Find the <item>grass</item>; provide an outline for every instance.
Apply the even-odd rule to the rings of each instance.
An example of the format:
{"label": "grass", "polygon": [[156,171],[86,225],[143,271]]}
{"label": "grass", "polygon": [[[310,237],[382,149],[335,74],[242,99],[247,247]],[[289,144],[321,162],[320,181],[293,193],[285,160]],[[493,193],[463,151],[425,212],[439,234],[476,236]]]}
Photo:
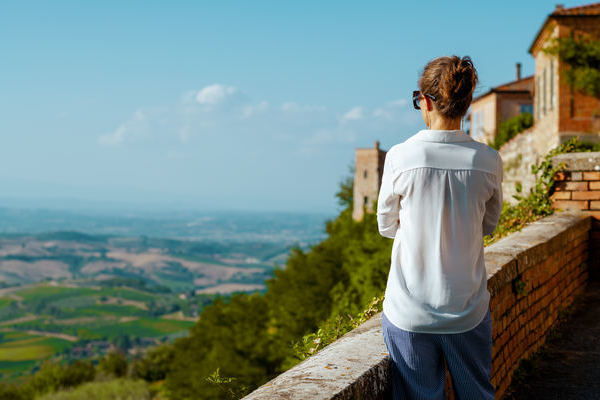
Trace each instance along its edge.
{"label": "grass", "polygon": [[82,399],[91,400],[118,399],[127,400],[151,400],[151,395],[147,383],[142,380],[119,379],[103,382],[89,382],[70,390],[65,390],[49,394],[39,398],[39,400],[78,400]]}
{"label": "grass", "polygon": [[15,300],[10,298],[2,297],[0,297],[0,309],[7,307],[11,304],[15,302]]}
{"label": "grass", "polygon": [[76,297],[93,295],[99,293],[99,291],[89,288],[78,288],[59,286],[41,286],[43,285],[32,288],[25,289],[15,292],[16,295],[23,297],[24,302],[31,303],[45,302],[47,303],[63,299]]}
{"label": "grass", "polygon": [[0,332],[0,378],[4,381],[13,381],[21,377],[28,375],[32,368],[40,361],[49,358],[71,346],[71,343],[65,340],[56,338],[32,335],[22,332]]}
{"label": "grass", "polygon": [[44,359],[54,354],[62,351],[72,344],[68,341],[58,338],[30,335],[25,335],[23,338],[0,343],[0,361],[16,361],[39,360]]}
{"label": "grass", "polygon": [[156,318],[141,318],[136,320],[123,323],[108,324],[94,329],[89,329],[94,333],[104,335],[113,335],[124,334],[142,337],[158,337],[186,330],[195,324],[194,322],[173,320]]}

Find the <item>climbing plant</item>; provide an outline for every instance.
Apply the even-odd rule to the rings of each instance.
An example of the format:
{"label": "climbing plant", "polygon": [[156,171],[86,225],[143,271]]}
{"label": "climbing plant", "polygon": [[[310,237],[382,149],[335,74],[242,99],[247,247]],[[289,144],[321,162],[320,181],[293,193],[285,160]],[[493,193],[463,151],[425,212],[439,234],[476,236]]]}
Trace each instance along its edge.
{"label": "climbing plant", "polygon": [[504,144],[520,133],[533,126],[533,114],[526,112],[502,122],[499,126],[498,132],[494,138],[495,139],[487,144],[497,150]]}
{"label": "climbing plant", "polygon": [[573,34],[574,35],[558,38],[554,38],[549,46],[543,49],[545,53],[558,56],[559,60],[570,66],[564,70],[564,76],[568,84],[572,87],[586,94],[600,98],[600,40],[596,40],[591,38]]}

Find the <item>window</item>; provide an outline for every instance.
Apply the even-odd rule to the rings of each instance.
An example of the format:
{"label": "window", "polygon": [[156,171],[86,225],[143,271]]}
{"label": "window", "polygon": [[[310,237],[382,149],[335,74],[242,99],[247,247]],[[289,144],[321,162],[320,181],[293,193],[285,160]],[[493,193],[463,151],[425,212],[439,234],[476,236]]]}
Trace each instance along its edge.
{"label": "window", "polygon": [[364,196],[364,205],[367,206],[368,206],[368,196]]}
{"label": "window", "polygon": [[536,76],[536,81],[535,94],[534,94],[536,102],[535,107],[535,117],[538,118],[540,117],[540,99],[541,95],[540,84],[540,80],[539,75],[537,78]]}
{"label": "window", "polygon": [[364,170],[364,178],[367,178],[368,172],[367,170]]}
{"label": "window", "polygon": [[550,109],[553,109],[554,103],[554,89],[553,85],[554,79],[554,59],[551,59],[550,66],[550,77],[549,75],[550,83]]}
{"label": "window", "polygon": [[520,104],[520,113],[533,113],[533,104]]}
{"label": "window", "polygon": [[542,96],[543,105],[542,110],[543,108],[543,113],[546,114],[546,109],[547,111],[546,105],[547,107],[546,96],[547,76],[546,72],[546,68],[544,68],[543,73],[542,86],[543,98]]}

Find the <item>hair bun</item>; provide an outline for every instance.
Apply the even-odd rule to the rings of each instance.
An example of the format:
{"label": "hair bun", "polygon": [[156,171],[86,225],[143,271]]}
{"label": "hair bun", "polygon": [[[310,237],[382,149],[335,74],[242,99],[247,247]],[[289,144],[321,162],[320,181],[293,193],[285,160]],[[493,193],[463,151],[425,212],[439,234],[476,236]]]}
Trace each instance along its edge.
{"label": "hair bun", "polygon": [[470,56],[459,57],[454,55],[448,56],[440,57],[429,62],[425,68],[419,82],[419,86],[422,91],[433,94],[437,97],[436,106],[441,113],[449,118],[455,118],[460,117],[465,114],[472,99],[472,95],[478,80],[477,73]]}

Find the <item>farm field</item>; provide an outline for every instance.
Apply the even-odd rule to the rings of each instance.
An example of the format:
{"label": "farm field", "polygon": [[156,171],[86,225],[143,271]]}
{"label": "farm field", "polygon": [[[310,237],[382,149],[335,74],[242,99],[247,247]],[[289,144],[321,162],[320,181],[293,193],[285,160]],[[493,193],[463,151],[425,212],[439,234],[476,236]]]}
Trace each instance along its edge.
{"label": "farm field", "polygon": [[199,298],[183,299],[177,294],[170,292],[157,292],[124,286],[121,280],[103,282],[104,286],[98,286],[96,282],[73,282],[62,284],[45,282],[23,288],[15,287],[2,289],[0,301],[0,380],[7,382],[18,382],[40,367],[42,361],[52,358],[68,360],[80,358],[98,358],[114,347],[126,348],[132,354],[145,348],[186,334],[195,321]]}

